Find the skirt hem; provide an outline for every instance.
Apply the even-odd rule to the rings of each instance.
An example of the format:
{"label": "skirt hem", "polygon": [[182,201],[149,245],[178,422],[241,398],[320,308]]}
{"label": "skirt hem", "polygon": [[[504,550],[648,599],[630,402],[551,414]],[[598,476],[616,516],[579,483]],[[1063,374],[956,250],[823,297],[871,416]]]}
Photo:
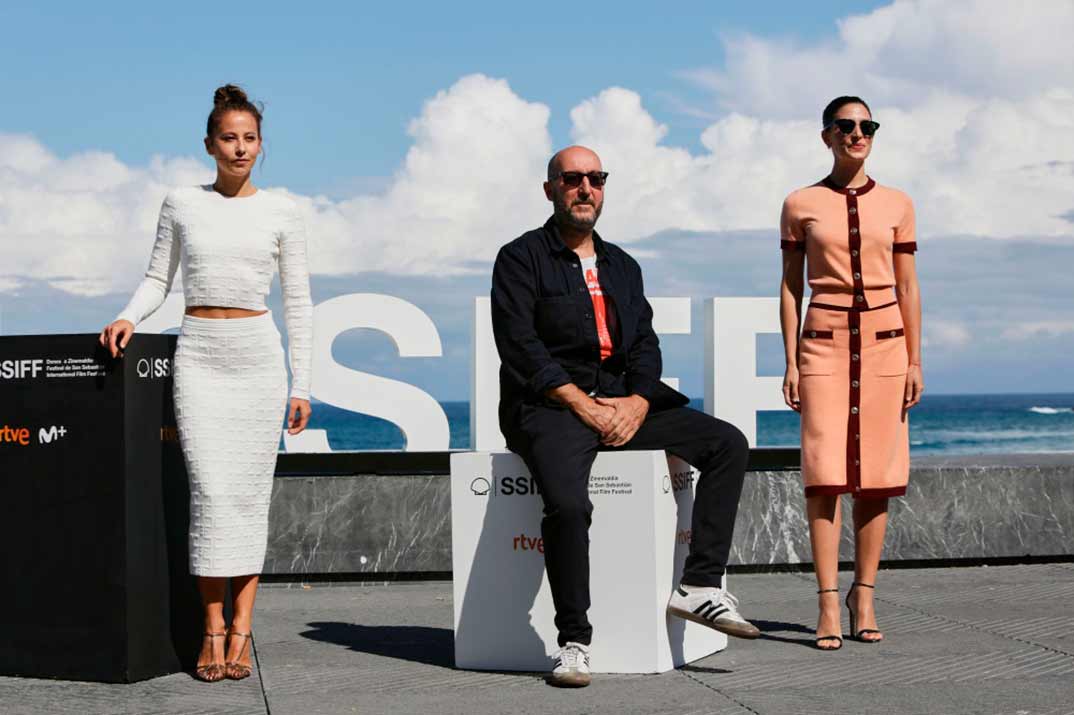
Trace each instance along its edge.
{"label": "skirt hem", "polygon": [[805,497],[838,495],[848,493],[855,499],[884,498],[905,496],[907,486],[882,488],[864,489],[854,492],[850,486],[845,485],[818,485],[805,487]]}

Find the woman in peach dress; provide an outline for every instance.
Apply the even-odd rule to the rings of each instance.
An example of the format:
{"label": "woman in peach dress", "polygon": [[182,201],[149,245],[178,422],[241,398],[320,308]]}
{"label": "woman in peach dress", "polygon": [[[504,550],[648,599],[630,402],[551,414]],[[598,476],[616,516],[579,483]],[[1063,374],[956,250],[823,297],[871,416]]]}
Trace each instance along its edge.
{"label": "woman in peach dress", "polygon": [[[852,495],[855,542],[855,575],[846,600],[853,639],[874,644],[884,638],[877,626],[872,596],[887,524],[888,498],[905,494],[909,471],[908,410],[918,402],[924,388],[920,363],[920,300],[914,257],[916,248],[913,204],[903,192],[876,183],[864,170],[878,126],[862,99],[843,96],[832,101],[823,112],[822,139],[835,158],[832,171],[824,180],[791,193],[784,202],[781,220],[783,275],[781,287],[781,321],[787,366],[783,389],[786,403],[801,414],[802,470],[819,597],[816,647],[832,651],[842,646],[838,575],[838,551],[841,525],[839,497],[845,493]],[[803,276],[806,266],[811,297],[802,326]]]}

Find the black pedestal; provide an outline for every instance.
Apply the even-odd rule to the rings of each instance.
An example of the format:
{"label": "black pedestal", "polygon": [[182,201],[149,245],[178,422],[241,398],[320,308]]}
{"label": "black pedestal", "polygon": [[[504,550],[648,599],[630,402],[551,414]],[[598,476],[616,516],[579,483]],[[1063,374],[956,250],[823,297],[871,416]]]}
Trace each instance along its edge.
{"label": "black pedestal", "polygon": [[0,337],[0,674],[126,683],[191,668],[200,644],[201,607],[187,559],[188,487],[173,412],[171,367],[176,337],[164,335],[135,335],[123,359],[113,361],[97,343],[95,335]]}

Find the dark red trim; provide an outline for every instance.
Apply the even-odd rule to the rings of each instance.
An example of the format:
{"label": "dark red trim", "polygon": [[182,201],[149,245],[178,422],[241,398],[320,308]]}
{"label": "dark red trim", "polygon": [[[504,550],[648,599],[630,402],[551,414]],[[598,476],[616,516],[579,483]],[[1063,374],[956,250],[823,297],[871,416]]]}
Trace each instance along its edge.
{"label": "dark red trim", "polygon": [[857,196],[848,189],[846,196],[846,200],[848,215],[848,239],[851,261],[852,278],[854,290],[853,299],[853,306],[860,308],[868,308],[863,279],[861,255],[862,243],[860,232],[860,219]]}
{"label": "dark red trim", "polygon": [[861,492],[861,442],[860,438],[861,424],[860,416],[862,361],[863,356],[861,348],[862,342],[860,330],[861,316],[859,311],[849,311],[848,318],[850,331],[849,350],[850,377],[846,453],[847,485],[854,494]]}
{"label": "dark red trim", "polygon": [[904,328],[899,328],[899,329],[883,331],[876,331],[876,340],[888,339],[903,336],[904,334]]}
{"label": "dark red trim", "polygon": [[809,303],[808,307],[842,312],[866,312],[878,310],[892,306],[897,304],[897,300],[877,306],[866,308],[858,308],[850,306],[841,306],[812,302]]}
{"label": "dark red trim", "polygon": [[854,498],[859,499],[897,497],[904,496],[906,492],[906,487],[900,487],[869,489],[863,489],[855,493],[846,485],[816,485],[805,488],[805,497],[838,495],[851,492]]}
{"label": "dark red trim", "polygon": [[833,331],[826,331],[818,330],[816,331],[804,331],[802,335],[804,338],[817,339],[831,339],[835,336]]}
{"label": "dark red trim", "polygon": [[914,254],[917,250],[917,243],[913,242],[893,243],[893,253],[907,253]]}
{"label": "dark red trim", "polygon": [[853,495],[856,498],[876,498],[899,497],[904,496],[906,492],[906,486],[900,487],[865,489]]}
{"label": "dark red trim", "polygon": [[805,487],[805,497],[828,495],[837,495],[850,492],[850,489],[845,485],[815,485]]}
{"label": "dark red trim", "polygon": [[810,302],[808,307],[811,309],[813,308],[844,312],[849,312],[855,309],[854,308],[820,303]]}
{"label": "dark red trim", "polygon": [[787,240],[781,240],[781,250],[794,250],[805,251],[805,241]]}
{"label": "dark red trim", "polygon": [[828,188],[843,195],[858,196],[862,195],[866,193],[876,186],[876,182],[871,178],[867,177],[867,181],[863,186],[855,188],[841,187],[832,181],[830,177],[826,177],[821,183]]}

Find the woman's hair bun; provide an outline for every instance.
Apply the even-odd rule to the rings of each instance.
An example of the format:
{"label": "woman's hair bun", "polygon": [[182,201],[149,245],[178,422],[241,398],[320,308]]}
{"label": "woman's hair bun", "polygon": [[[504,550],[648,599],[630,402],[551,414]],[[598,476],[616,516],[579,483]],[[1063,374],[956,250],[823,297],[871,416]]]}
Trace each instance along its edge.
{"label": "woman's hair bun", "polygon": [[216,89],[214,93],[214,105],[224,105],[245,104],[249,102],[247,95],[241,87],[233,84],[227,84]]}
{"label": "woman's hair bun", "polygon": [[263,107],[260,103],[253,103],[241,87],[229,83],[216,89],[214,93],[214,106],[207,120],[206,137],[212,137],[216,130],[222,117],[229,111],[249,112],[256,120],[259,134],[260,133]]}

